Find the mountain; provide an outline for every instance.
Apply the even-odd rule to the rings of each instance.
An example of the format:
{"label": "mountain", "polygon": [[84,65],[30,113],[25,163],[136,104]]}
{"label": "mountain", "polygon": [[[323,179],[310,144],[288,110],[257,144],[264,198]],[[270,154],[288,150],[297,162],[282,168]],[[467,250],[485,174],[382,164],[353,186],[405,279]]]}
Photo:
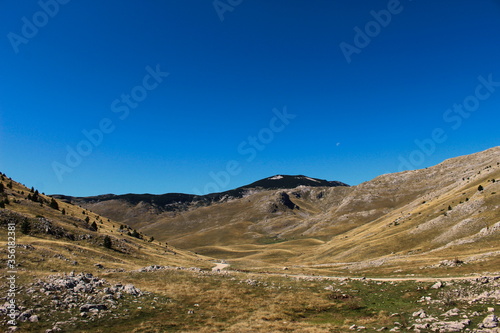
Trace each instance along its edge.
{"label": "mountain", "polygon": [[204,196],[202,201],[170,202],[171,211],[153,201],[127,200],[122,197],[73,199],[76,203],[129,225],[170,244],[202,254],[232,260],[234,264],[240,263],[242,267],[268,267],[278,262],[289,265],[319,265],[366,268],[378,265],[390,267],[424,267],[424,263],[438,263],[443,260],[461,260],[474,265],[499,263],[500,243],[499,229],[500,213],[500,146],[482,152],[447,160],[440,164],[426,169],[384,175],[356,186],[335,186],[325,181],[316,181],[303,176],[273,176],[232,191]]}
{"label": "mountain", "polygon": [[330,181],[308,177],[301,175],[294,176],[286,175],[275,175],[238,188],[219,193],[213,193],[205,195],[199,195],[176,193],[169,193],[160,195],[146,194],[132,194],[118,195],[110,194],[88,197],[74,197],[62,195],[53,195],[53,197],[66,202],[72,203],[86,207],[107,216],[115,218],[134,227],[142,226],[145,221],[154,221],[158,215],[165,214],[170,215],[198,208],[242,198],[253,193],[270,190],[285,189],[295,188],[299,186],[318,187],[336,187],[341,186],[348,187],[348,185],[338,181]]}
{"label": "mountain", "polygon": [[142,202],[150,204],[155,206],[162,211],[170,211],[181,210],[185,208],[185,204],[198,205],[208,205],[212,203],[237,198],[241,198],[249,192],[261,190],[284,189],[291,189],[299,186],[320,187],[350,186],[346,184],[338,181],[330,181],[308,177],[301,175],[294,176],[286,175],[275,175],[238,188],[218,193],[214,193],[203,195],[199,195],[176,193],[169,193],[160,195],[148,194],[130,194],[118,195],[110,194],[87,197],[74,197],[63,195],[52,195],[52,197],[69,202],[95,203],[113,200],[121,200],[131,204],[137,204]]}

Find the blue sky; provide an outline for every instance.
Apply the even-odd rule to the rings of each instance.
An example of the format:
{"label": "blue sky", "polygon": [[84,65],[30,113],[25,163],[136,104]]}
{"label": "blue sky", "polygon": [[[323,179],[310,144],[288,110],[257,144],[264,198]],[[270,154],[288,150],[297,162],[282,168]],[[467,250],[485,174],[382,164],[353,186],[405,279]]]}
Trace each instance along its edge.
{"label": "blue sky", "polygon": [[384,173],[427,167],[454,156],[472,153],[499,145],[500,72],[500,1],[486,0],[409,1],[293,0],[258,1],[238,0],[196,1],[98,1],[58,0],[24,1],[2,0],[0,10],[0,171],[45,193],[83,196],[110,193],[201,193],[231,189],[274,174],[301,174],[355,185]]}

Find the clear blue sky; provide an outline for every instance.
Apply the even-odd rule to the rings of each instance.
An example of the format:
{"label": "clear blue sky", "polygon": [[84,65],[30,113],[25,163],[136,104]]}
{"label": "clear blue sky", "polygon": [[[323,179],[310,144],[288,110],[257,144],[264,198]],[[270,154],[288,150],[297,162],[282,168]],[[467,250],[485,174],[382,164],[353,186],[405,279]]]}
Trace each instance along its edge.
{"label": "clear blue sky", "polygon": [[[109,193],[197,193],[234,188],[274,174],[299,174],[356,184],[385,173],[434,165],[445,159],[482,150],[499,145],[500,77],[500,1],[486,0],[419,0],[383,1],[279,0],[269,1],[231,0],[209,1],[156,1],[2,0],[0,4],[0,172],[46,193],[82,196]],[[453,109],[454,105],[464,103],[472,111]],[[83,132],[92,133],[89,140]]]}

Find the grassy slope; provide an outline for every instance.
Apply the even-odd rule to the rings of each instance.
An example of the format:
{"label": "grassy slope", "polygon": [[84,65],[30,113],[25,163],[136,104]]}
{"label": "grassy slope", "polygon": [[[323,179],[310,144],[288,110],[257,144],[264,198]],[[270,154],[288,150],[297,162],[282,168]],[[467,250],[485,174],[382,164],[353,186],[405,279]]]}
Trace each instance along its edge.
{"label": "grassy slope", "polygon": [[[14,181],[12,190],[5,188],[10,202],[3,211],[10,212],[29,219],[31,224],[31,231],[29,235],[22,234],[18,224],[16,234],[18,244],[31,244],[35,249],[20,249],[19,262],[21,270],[32,272],[45,272],[50,271],[67,272],[74,270],[96,271],[94,263],[100,263],[107,268],[121,269],[133,269],[153,264],[181,266],[198,266],[211,267],[208,259],[187,251],[180,250],[156,241],[149,242],[149,237],[145,236],[143,240],[129,236],[119,230],[120,223],[109,220],[83,208],[58,201],[59,210],[51,209],[47,203],[42,205],[26,199],[27,195],[31,194],[29,189]],[[77,239],[83,235],[90,235],[91,239],[79,240],[71,240],[63,236],[52,235],[38,231],[37,227],[42,216],[52,224],[51,229],[60,230],[67,234],[71,234]],[[112,238],[113,249],[107,249],[102,246],[103,239],[106,235]],[[98,227],[98,232],[91,231],[84,219],[89,216],[90,224],[95,221]],[[0,239],[4,245],[7,239],[5,225],[0,230]],[[6,247],[2,245],[2,262],[6,257]],[[49,203],[51,198],[40,195],[45,200]],[[64,208],[66,215],[60,213]],[[11,181],[6,179],[4,185]],[[77,261],[76,266],[71,263]]]}

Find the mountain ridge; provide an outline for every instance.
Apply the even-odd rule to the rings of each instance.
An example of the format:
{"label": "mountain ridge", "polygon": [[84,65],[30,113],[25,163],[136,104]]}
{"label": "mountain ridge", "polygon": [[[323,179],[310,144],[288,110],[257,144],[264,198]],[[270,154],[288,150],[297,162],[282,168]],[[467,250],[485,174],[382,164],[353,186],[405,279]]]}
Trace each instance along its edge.
{"label": "mountain ridge", "polygon": [[182,210],[188,205],[192,205],[205,206],[213,203],[245,196],[248,192],[260,190],[285,189],[290,189],[300,186],[323,187],[350,186],[340,181],[330,181],[309,177],[302,175],[274,175],[237,188],[221,192],[213,193],[202,195],[179,193],[151,194],[147,193],[141,194],[128,193],[119,195],[113,194],[108,194],[85,197],[78,197],[56,194],[50,196],[57,199],[69,202],[76,201],[86,203],[94,203],[111,200],[123,200],[131,204],[136,205],[142,202],[153,204],[166,211],[171,211]]}

